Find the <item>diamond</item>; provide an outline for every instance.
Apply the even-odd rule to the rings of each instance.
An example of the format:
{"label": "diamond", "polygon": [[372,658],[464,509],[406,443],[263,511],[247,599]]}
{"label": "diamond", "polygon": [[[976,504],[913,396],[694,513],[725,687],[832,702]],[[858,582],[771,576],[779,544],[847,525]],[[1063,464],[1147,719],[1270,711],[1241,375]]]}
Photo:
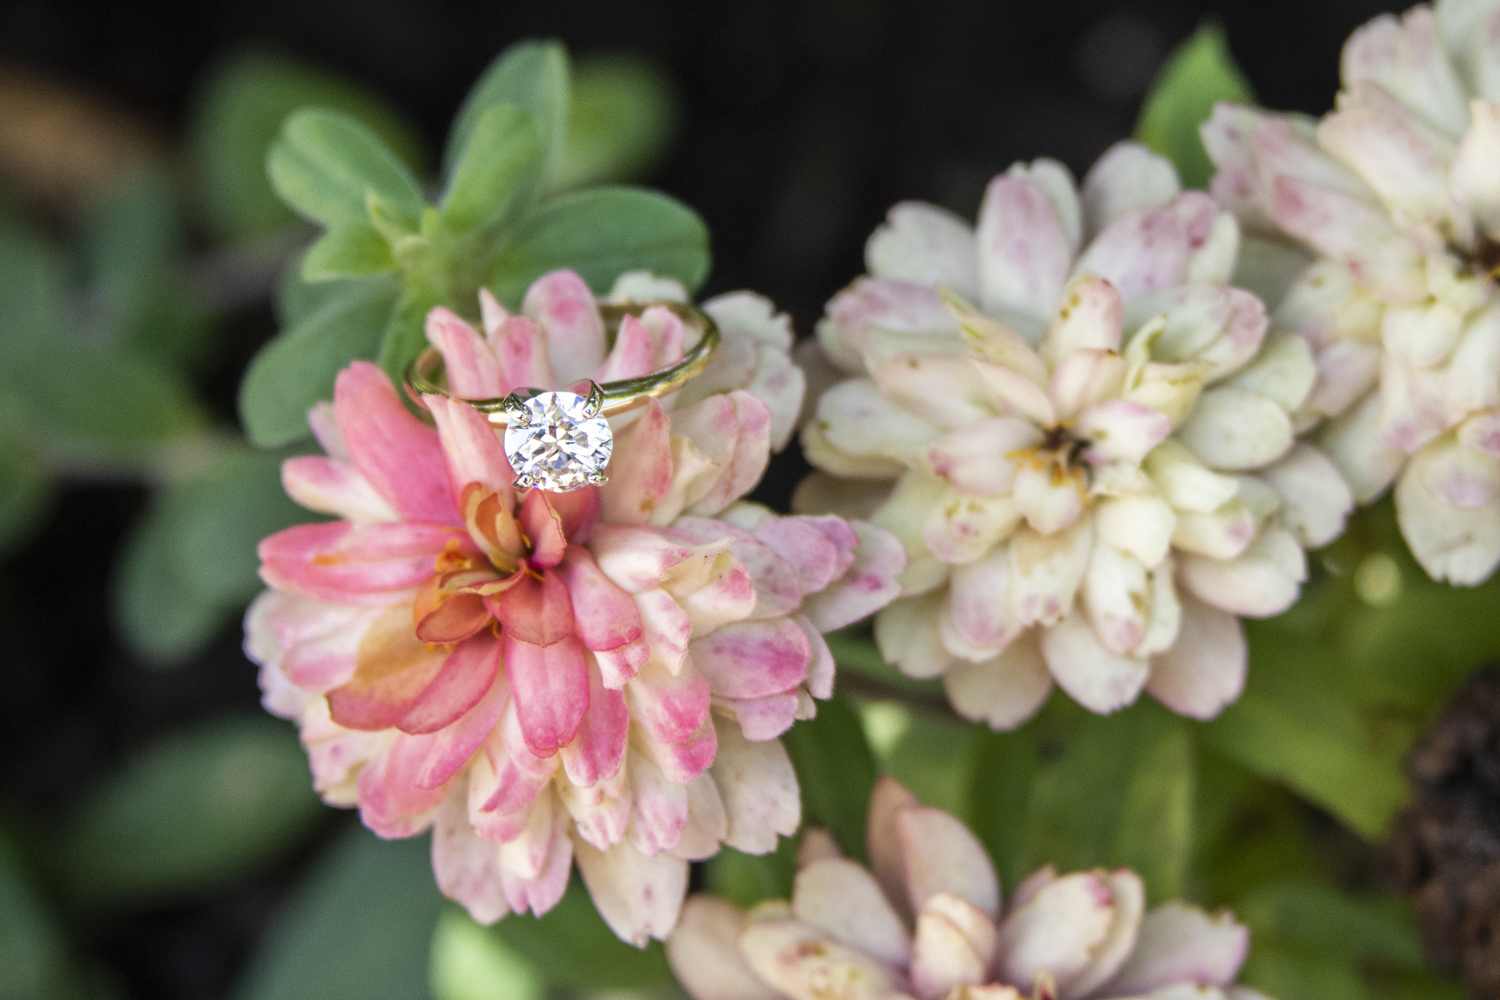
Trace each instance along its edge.
{"label": "diamond", "polygon": [[503,439],[504,449],[520,484],[533,486],[551,492],[567,492],[601,480],[612,455],[613,440],[611,428],[606,418],[596,413],[590,415],[588,398],[571,392],[546,391],[521,400],[507,425]]}

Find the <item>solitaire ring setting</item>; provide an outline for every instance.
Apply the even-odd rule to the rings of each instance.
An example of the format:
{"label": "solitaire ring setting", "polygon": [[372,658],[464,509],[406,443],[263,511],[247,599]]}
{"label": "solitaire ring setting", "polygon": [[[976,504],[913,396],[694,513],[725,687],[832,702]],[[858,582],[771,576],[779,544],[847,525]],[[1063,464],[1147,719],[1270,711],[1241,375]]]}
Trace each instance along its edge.
{"label": "solitaire ring setting", "polygon": [[720,340],[719,328],[707,314],[689,305],[673,302],[601,302],[599,307],[611,340],[626,316],[638,317],[649,308],[662,307],[674,313],[688,328],[698,328],[700,337],[678,362],[662,370],[635,378],[600,384],[584,379],[564,390],[518,389],[503,397],[473,400],[452,395],[445,387],[442,355],[433,347],[426,348],[407,368],[405,383],[409,395],[421,405],[424,395],[439,395],[474,407],[494,426],[504,428],[503,447],[516,476],[515,486],[561,493],[604,483],[613,449],[613,434],[607,418],[642,405],[648,400],[675,391],[704,369]]}

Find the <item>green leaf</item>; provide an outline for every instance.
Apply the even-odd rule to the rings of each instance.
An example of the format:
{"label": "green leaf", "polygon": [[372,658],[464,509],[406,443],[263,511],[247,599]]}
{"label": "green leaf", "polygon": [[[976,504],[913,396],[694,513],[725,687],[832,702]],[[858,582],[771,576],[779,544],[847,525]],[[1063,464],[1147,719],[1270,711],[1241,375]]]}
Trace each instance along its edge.
{"label": "green leaf", "polygon": [[661,943],[653,941],[642,951],[620,941],[601,919],[581,882],[574,878],[559,904],[542,917],[511,916],[496,923],[491,933],[531,961],[550,985],[557,989],[578,992],[606,990],[643,990],[671,983],[671,975]]}
{"label": "green leaf", "polygon": [[204,474],[163,488],[154,499],[146,517],[135,526],[120,564],[115,593],[116,621],[131,649],[148,662],[171,665],[199,652],[231,618],[236,617],[259,589],[257,546],[262,538],[312,517],[287,497],[279,481],[282,455],[235,449],[219,453]]}
{"label": "green leaf", "polygon": [[372,227],[365,224],[339,224],[331,227],[310,246],[303,259],[303,277],[309,282],[318,282],[333,278],[366,276],[393,269],[395,264],[389,243]]}
{"label": "green leaf", "polygon": [[433,880],[428,837],[386,841],[351,822],[325,853],[261,941],[238,988],[232,993],[236,1000],[407,1000],[428,996],[430,947],[443,902]]}
{"label": "green leaf", "polygon": [[991,855],[1004,886],[1015,886],[1026,874],[1026,847],[1027,825],[1036,775],[1040,764],[1040,748],[1037,725],[1028,725],[1017,731],[1005,733],[981,730],[976,734],[969,757],[969,824]]}
{"label": "green leaf", "polygon": [[444,908],[433,937],[430,964],[431,991],[434,1000],[544,1000],[544,986],[540,976],[529,961],[487,929],[476,924],[463,910],[450,905]]}
{"label": "green leaf", "polygon": [[767,899],[791,899],[797,867],[796,858],[798,838],[780,838],[776,851],[766,855],[750,855],[726,846],[705,863],[705,887],[713,894],[746,908]]}
{"label": "green leaf", "polygon": [[331,399],[335,375],[355,359],[375,356],[397,297],[397,284],[392,276],[331,281],[297,301],[300,319],[264,346],[253,359],[239,390],[240,417],[250,441],[261,447],[276,447],[308,436],[307,411],[319,401]]}
{"label": "green leaf", "polygon": [[414,230],[425,204],[422,193],[411,173],[371,130],[352,117],[330,109],[307,108],[291,114],[267,152],[267,168],[273,188],[285,202],[305,217],[330,225],[369,225],[368,198],[373,194],[400,212]]}
{"label": "green leaf", "polygon": [[[871,746],[876,752],[880,770],[903,784],[925,804],[959,815],[965,814],[968,801],[968,773],[954,763],[968,758],[977,732],[975,727],[947,716],[915,711],[888,748],[882,748],[872,737]],[[866,704],[863,713],[866,734],[870,734],[871,711],[890,706],[890,701]]]}
{"label": "green leaf", "polygon": [[305,755],[291,725],[261,716],[212,720],[170,736],[136,755],[84,796],[67,829],[61,848],[61,869],[73,898],[91,906],[172,899],[212,890],[256,870],[302,840],[325,814],[308,779]]}
{"label": "green leaf", "polygon": [[266,172],[266,152],[288,116],[300,108],[315,105],[336,109],[363,123],[415,173],[422,172],[422,145],[414,129],[381,100],[346,79],[281,54],[259,50],[241,50],[211,69],[194,103],[189,130],[189,141],[209,225],[221,239],[237,240],[268,236],[291,224],[295,218],[274,193]]}
{"label": "green leaf", "polygon": [[[1162,715],[1138,743],[1134,772],[1130,775],[1110,857],[1113,863],[1133,868],[1146,882],[1149,902],[1154,903],[1181,897],[1192,850],[1195,773],[1194,751],[1188,725],[1183,719]],[[1143,706],[1138,710],[1144,714],[1151,707]]]}
{"label": "green leaf", "polygon": [[1425,966],[1422,949],[1405,902],[1394,898],[1356,897],[1316,883],[1282,881],[1265,885],[1235,903],[1235,912],[1259,937],[1297,944],[1324,954],[1335,954],[1400,968],[1419,969]]}
{"label": "green leaf", "polygon": [[513,105],[531,116],[541,148],[541,176],[544,180],[555,176],[561,164],[567,137],[569,105],[570,72],[567,50],[561,42],[528,40],[511,45],[493,61],[470,90],[452,126],[444,154],[444,175],[450,178],[454,176],[482,116],[488,109],[501,104]]}
{"label": "green leaf", "polygon": [[920,680],[906,676],[895,665],[886,663],[881,656],[868,623],[849,627],[826,635],[825,639],[841,672],[841,678],[858,682],[867,678],[875,682],[872,689],[883,692],[898,692],[921,696],[939,706],[945,706],[949,703],[941,679]]}
{"label": "green leaf", "polygon": [[604,294],[621,273],[631,270],[646,270],[681,281],[690,292],[698,289],[709,270],[709,238],[705,224],[692,210],[668,196],[638,188],[604,187],[562,195],[548,202],[527,218],[492,266],[485,284],[507,305],[517,304],[532,281],[549,271],[566,267],[578,272],[595,292]]}
{"label": "green leaf", "polygon": [[1204,729],[1208,738],[1221,753],[1257,773],[1286,783],[1314,802],[1330,810],[1366,838],[1378,838],[1407,799],[1407,788],[1400,762],[1409,739],[1403,733],[1382,740],[1378,719],[1364,717],[1356,704],[1328,683],[1335,660],[1321,645],[1271,623],[1245,622],[1250,644],[1249,677],[1244,695]]}
{"label": "green leaf", "polygon": [[795,724],[782,738],[796,771],[802,800],[804,823],[828,827],[846,855],[862,860],[866,857],[866,823],[871,796],[877,775],[876,765],[858,715],[840,696],[819,703],[816,718]]}
{"label": "green leaf", "polygon": [[637,179],[648,173],[660,160],[671,142],[678,118],[677,98],[670,80],[657,64],[640,56],[621,53],[594,56],[579,60],[574,69],[565,153],[552,187],[558,190]]}
{"label": "green leaf", "polygon": [[1209,118],[1217,102],[1253,103],[1254,97],[1251,88],[1230,54],[1221,28],[1212,22],[1203,25],[1171,54],[1147,94],[1136,127],[1136,139],[1175,163],[1184,187],[1205,188],[1213,170],[1197,130]]}
{"label": "green leaf", "polygon": [[34,452],[19,443],[0,435],[0,554],[24,540],[48,509],[54,489],[53,479],[45,466]]}
{"label": "green leaf", "polygon": [[29,873],[23,868],[21,859],[6,839],[0,837],[0,968],[5,972],[0,978],[0,1000],[26,1000],[60,995],[59,986],[66,975],[68,964],[65,945],[50,909],[43,901]]}
{"label": "green leaf", "polygon": [[530,115],[511,105],[495,105],[484,110],[476,120],[472,134],[453,172],[441,203],[444,223],[451,232],[459,233],[496,225],[529,205],[534,196],[542,152],[535,125]]}
{"label": "green leaf", "polygon": [[1376,995],[1364,980],[1355,964],[1344,958],[1309,953],[1301,949],[1281,947],[1256,941],[1239,976],[1239,983],[1281,1000],[1377,1000]]}

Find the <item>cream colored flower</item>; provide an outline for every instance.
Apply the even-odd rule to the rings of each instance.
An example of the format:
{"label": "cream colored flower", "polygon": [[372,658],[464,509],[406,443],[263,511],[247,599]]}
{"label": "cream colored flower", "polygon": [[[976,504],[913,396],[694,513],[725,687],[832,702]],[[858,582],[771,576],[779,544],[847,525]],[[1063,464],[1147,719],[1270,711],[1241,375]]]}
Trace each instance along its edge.
{"label": "cream colored flower", "polygon": [[1203,128],[1204,141],[1219,169],[1211,190],[1251,230],[1296,243],[1316,258],[1292,285],[1274,315],[1275,328],[1300,335],[1317,358],[1317,384],[1296,415],[1301,427],[1329,419],[1317,442],[1342,471],[1361,504],[1379,497],[1393,482],[1401,528],[1415,556],[1433,578],[1474,585],[1488,578],[1500,562],[1500,302],[1493,290],[1500,253],[1500,1],[1442,0],[1435,7],[1417,6],[1400,18],[1385,14],[1356,31],[1344,46],[1337,109],[1319,120],[1223,105]]}
{"label": "cream colored flower", "polygon": [[801,439],[818,472],[798,491],[798,509],[867,514],[906,543],[905,597],[877,615],[876,634],[884,656],[913,677],[943,677],[956,710],[998,728],[1016,727],[1038,709],[1055,681],[1082,705],[1101,714],[1131,703],[1144,687],[1178,713],[1207,719],[1239,695],[1246,652],[1238,617],[1274,615],[1294,602],[1306,570],[1302,547],[1326,543],[1341,530],[1350,493],[1326,457],[1295,441],[1291,414],[1303,405],[1314,378],[1306,343],[1291,335],[1267,339],[1263,306],[1251,293],[1226,286],[1237,256],[1238,225],[1203,193],[1181,192],[1170,164],[1129,142],[1107,152],[1078,190],[1063,166],[1047,160],[1018,165],[989,184],[976,229],[937,207],[899,204],[866,246],[869,274],[832,299],[818,331],[821,359],[802,353],[819,393]]}

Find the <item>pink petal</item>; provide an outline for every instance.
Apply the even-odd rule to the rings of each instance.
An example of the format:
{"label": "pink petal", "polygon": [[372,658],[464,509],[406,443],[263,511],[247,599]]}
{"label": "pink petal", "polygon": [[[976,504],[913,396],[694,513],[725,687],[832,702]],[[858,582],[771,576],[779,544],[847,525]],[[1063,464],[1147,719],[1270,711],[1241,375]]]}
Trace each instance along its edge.
{"label": "pink petal", "polygon": [[517,514],[517,519],[530,543],[531,551],[528,561],[531,565],[539,567],[552,567],[562,559],[568,542],[568,536],[561,517],[549,501],[549,494],[539,488],[528,491]]}
{"label": "pink petal", "polygon": [[500,720],[507,696],[504,684],[492,684],[482,698],[444,729],[419,735],[400,734],[396,736],[388,753],[386,768],[386,783],[408,782],[417,788],[433,790],[444,785],[468,762]]}
{"label": "pink petal", "polygon": [[1090,455],[1092,460],[1101,462],[1124,461],[1139,464],[1147,453],[1171,433],[1171,421],[1159,411],[1143,404],[1120,400],[1110,400],[1090,407],[1077,416],[1077,433],[1091,441]]}
{"label": "pink petal", "polygon": [[495,428],[474,408],[464,403],[429,394],[424,400],[435,421],[442,443],[447,465],[449,489],[455,508],[459,508],[464,487],[471,483],[479,483],[502,496],[508,508],[512,505],[510,499],[515,476]]}
{"label": "pink petal", "polygon": [[652,335],[657,344],[654,365],[656,369],[661,369],[677,363],[684,356],[685,336],[684,324],[674,312],[662,306],[654,306],[642,312],[641,321],[643,325]]}
{"label": "pink petal", "polygon": [[370,626],[383,609],[343,604],[333,604],[272,590],[256,602],[263,607],[263,621],[281,651],[280,671],[296,686],[310,692],[321,693],[346,682],[355,670],[357,648]]}
{"label": "pink petal", "polygon": [[508,319],[489,339],[507,382],[513,390],[523,388],[556,389],[561,383],[555,373],[549,355],[546,331],[540,324],[529,318],[518,316]]}
{"label": "pink petal", "polygon": [[358,798],[361,820],[365,826],[382,838],[394,839],[412,836],[427,828],[438,808],[448,795],[448,789],[441,787],[430,789],[422,788],[407,780],[388,780],[388,753],[380,756],[360,770],[357,778]]}
{"label": "pink petal", "polygon": [[982,304],[986,310],[1007,309],[1042,320],[1050,316],[1062,293],[1072,254],[1053,204],[1040,188],[1029,181],[1003,174],[990,182],[980,209],[976,234],[979,256],[979,277]]}
{"label": "pink petal", "polygon": [[595,381],[599,383],[636,378],[649,374],[655,369],[655,344],[650,333],[636,317],[628,315],[621,321],[613,348],[594,377]]}
{"label": "pink petal", "polygon": [[561,748],[560,754],[567,777],[577,787],[590,787],[601,781],[615,776],[624,762],[630,717],[624,696],[620,691],[605,689],[597,669],[588,671],[589,694],[588,706],[573,738]]}
{"label": "pink petal", "polygon": [[738,390],[726,394],[713,396],[688,409],[674,412],[671,420],[673,434],[686,436],[722,470],[706,495],[689,498],[690,509],[695,513],[711,516],[751,490],[760,480],[768,464],[770,452],[770,411],[763,402],[746,392]]}
{"label": "pink petal", "polygon": [[534,758],[516,736],[511,739],[522,744],[513,754],[504,735],[506,728],[516,727],[514,710],[508,705],[501,722],[487,737],[482,745],[483,755],[476,758],[469,775],[468,810],[469,821],[484,840],[499,841],[514,839],[521,831],[523,814],[550,783],[557,764],[557,758]]}
{"label": "pink petal", "polygon": [[428,523],[396,522],[357,526],[344,521],[296,526],[263,539],[259,546],[262,579],[271,587],[339,603],[372,605],[389,603],[394,593],[416,586],[434,571],[435,558],[452,542],[462,550],[470,548],[465,532]]}
{"label": "pink petal", "polygon": [[641,616],[644,637],[647,641],[652,659],[674,676],[678,673],[685,659],[692,630],[692,619],[670,594],[660,589],[653,589],[632,595]]}
{"label": "pink petal", "polygon": [[798,585],[804,594],[818,593],[847,571],[855,559],[855,550],[859,543],[859,537],[851,526],[840,517],[826,516],[764,517],[753,529],[756,537],[768,545],[791,564],[797,575]]}
{"label": "pink petal", "polygon": [[906,551],[899,539],[889,532],[866,522],[856,521],[849,524],[858,540],[853,562],[841,576],[822,590],[804,597],[801,609],[818,632],[829,632],[863,619],[883,608],[900,596],[901,588],[898,578],[907,566]]}
{"label": "pink petal", "polygon": [[[711,543],[728,535],[734,540],[730,551],[747,573],[752,590],[746,594],[739,577],[725,577],[719,586],[733,586],[733,592],[721,596],[723,610],[714,616],[717,620],[732,621],[750,617],[761,618],[780,617],[795,611],[801,603],[802,593],[794,567],[775,550],[741,528],[722,521],[684,516],[673,523],[673,530],[683,533],[700,543]],[[686,607],[697,621],[702,602],[698,591],[690,597],[684,595]],[[819,533],[814,542],[828,543]]]}
{"label": "pink petal", "polygon": [[[561,524],[566,539],[579,543],[585,543],[589,540],[602,515],[602,498],[600,489],[592,484],[565,493],[557,494],[547,494],[547,502],[555,512]],[[531,562],[537,563],[536,553],[532,554]]]}
{"label": "pink petal", "polygon": [[1050,426],[1059,420],[1052,402],[1043,386],[1018,370],[978,357],[968,358],[986,387],[992,400],[1002,412],[1009,412],[1040,426]]}
{"label": "pink petal", "polygon": [[1122,299],[1127,302],[1145,293],[1180,284],[1186,276],[1189,255],[1192,248],[1191,237],[1174,205],[1158,208],[1137,209],[1120,217],[1095,239],[1080,257],[1073,269],[1076,274],[1092,273],[1114,285]]}
{"label": "pink petal", "polygon": [[574,856],[573,845],[568,835],[566,817],[549,796],[542,796],[533,807],[534,812],[546,811],[528,832],[539,847],[528,860],[524,873],[509,862],[521,840],[506,844],[501,848],[502,870],[502,884],[509,906],[518,913],[530,912],[535,916],[542,916],[559,902],[566,890]]}
{"label": "pink petal", "polygon": [[733,543],[729,536],[711,545],[695,546],[679,540],[659,529],[646,527],[605,523],[597,529],[589,546],[601,571],[629,593],[636,594],[660,585],[669,572],[675,569],[682,573],[704,571]]}
{"label": "pink petal", "polygon": [[1466,447],[1495,458],[1500,458],[1500,412],[1490,411],[1473,415],[1459,426],[1457,438],[1460,444]]}
{"label": "pink petal", "polygon": [[871,861],[871,867],[886,896],[905,917],[913,916],[907,889],[907,875],[905,854],[896,826],[897,815],[906,809],[919,807],[920,803],[912,793],[893,778],[882,776],[877,780],[873,789],[867,824],[867,852]]}
{"label": "pink petal", "polygon": [[714,702],[721,714],[727,710],[739,725],[742,733],[747,740],[762,741],[774,739],[787,731],[797,719],[800,701],[799,694],[795,691],[750,699],[715,698]]}
{"label": "pink petal", "polygon": [[551,754],[573,738],[589,706],[589,680],[585,650],[576,638],[569,637],[545,647],[539,647],[516,639],[507,632],[504,639],[504,657],[506,672],[514,695],[519,722],[528,747],[539,755]]}
{"label": "pink petal", "polygon": [[811,652],[807,637],[796,623],[788,619],[775,619],[769,621],[741,622],[728,625],[690,645],[693,662],[707,680],[713,694],[731,698],[754,698],[790,691],[805,680]]}
{"label": "pink petal", "polygon": [[1008,611],[1009,556],[1006,549],[998,548],[981,559],[954,568],[950,580],[948,608],[954,630],[969,647],[982,650],[1000,650],[1014,640],[1024,628]]}
{"label": "pink petal", "polygon": [[991,496],[1009,492],[1015,479],[1017,461],[1016,454],[1032,447],[1040,441],[1041,433],[1033,422],[1013,417],[996,417],[976,422],[937,439],[928,447],[928,462],[933,472],[948,481],[955,489],[967,494]]}
{"label": "pink petal", "polygon": [[698,894],[688,898],[683,906],[678,924],[667,941],[667,955],[675,976],[689,995],[699,1000],[782,1000],[782,995],[759,979],[746,965],[739,946],[740,935],[745,925],[744,914],[731,903],[713,896]]}
{"label": "pink petal", "polygon": [[807,637],[812,651],[806,684],[807,690],[814,698],[825,700],[832,696],[835,681],[836,665],[833,655],[817,626],[805,614],[797,614],[792,617],[803,630]]}
{"label": "pink petal", "polygon": [[447,468],[438,434],[407,411],[386,375],[371,362],[356,361],[338,374],[335,385],[335,412],[339,428],[350,452],[351,460],[365,480],[405,518],[447,524],[460,523],[448,490]]}
{"label": "pink petal", "polygon": [[631,822],[627,834],[630,843],[647,856],[673,851],[681,841],[689,816],[689,796],[686,786],[668,780],[661,770],[644,754],[633,751],[628,763],[632,802]]}
{"label": "pink petal", "polygon": [[688,665],[676,676],[651,659],[625,687],[634,720],[659,742],[669,744],[683,743],[690,739],[707,718],[710,705],[710,690],[708,682],[697,670]]}
{"label": "pink petal", "polygon": [[509,313],[498,301],[488,289],[482,287],[479,291],[478,296],[480,301],[482,324],[484,332],[487,338],[492,338],[496,332],[510,317]]}
{"label": "pink petal", "polygon": [[575,633],[587,648],[596,652],[611,650],[636,642],[643,634],[640,614],[632,597],[606,577],[599,569],[588,550],[578,545],[568,545],[564,559],[558,564],[557,575],[566,586],[571,602]]}
{"label": "pink petal", "polygon": [[493,634],[482,633],[453,647],[441,670],[396,726],[410,735],[431,733],[453,724],[490,691],[499,668],[501,643]]}
{"label": "pink petal", "polygon": [[833,938],[897,967],[907,964],[911,956],[911,940],[899,914],[884,895],[878,882],[864,867],[846,858],[834,856],[808,863],[797,872],[791,910],[798,919],[826,932]]}
{"label": "pink petal", "polygon": [[574,613],[567,587],[556,572],[544,572],[538,577],[522,570],[519,581],[497,597],[486,597],[486,605],[500,622],[507,637],[530,646],[547,647],[574,636]]}
{"label": "pink petal", "polygon": [[716,759],[718,744],[718,734],[712,717],[707,717],[701,726],[686,740],[680,743],[670,744],[657,742],[647,733],[642,733],[641,746],[669,779],[680,784],[690,783],[704,773]]}
{"label": "pink petal", "polygon": [[289,459],[282,464],[281,478],[284,489],[291,498],[305,508],[358,522],[383,522],[399,520],[397,512],[359,473],[351,463],[320,456],[302,456]]}
{"label": "pink petal", "polygon": [[1395,304],[1418,301],[1427,294],[1422,275],[1422,260],[1415,247],[1398,232],[1381,211],[1350,197],[1288,176],[1275,180],[1272,191],[1272,207],[1279,226],[1320,253],[1344,262],[1362,285],[1385,302]]}
{"label": "pink petal", "polygon": [[652,398],[635,420],[615,437],[615,459],[612,463],[609,482],[602,491],[604,519],[610,522],[628,524],[650,524],[661,503],[671,492],[674,472],[670,440],[670,421],[660,404]]}
{"label": "pink petal", "polygon": [[443,354],[445,371],[450,389],[457,396],[469,399],[491,399],[505,396],[512,387],[505,380],[499,364],[489,345],[473,327],[445,307],[436,307],[428,313],[425,325],[427,340]]}
{"label": "pink petal", "polygon": [[557,384],[566,384],[591,375],[604,360],[605,342],[605,326],[593,294],[579,275],[572,271],[560,270],[542,276],[532,283],[524,298],[522,310],[525,315],[537,321],[546,329],[549,355],[557,367]]}

